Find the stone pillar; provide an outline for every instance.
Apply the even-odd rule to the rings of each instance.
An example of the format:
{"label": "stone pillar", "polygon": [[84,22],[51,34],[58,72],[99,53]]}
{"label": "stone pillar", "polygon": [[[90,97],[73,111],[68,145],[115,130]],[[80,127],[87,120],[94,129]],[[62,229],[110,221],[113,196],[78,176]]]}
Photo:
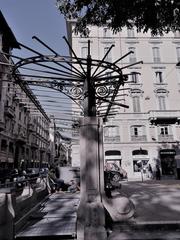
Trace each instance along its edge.
{"label": "stone pillar", "polygon": [[95,117],[83,117],[80,128],[80,153],[81,163],[80,167],[81,181],[81,196],[80,203],[78,211],[77,230],[77,240],[103,240],[107,239],[107,235],[105,227],[105,215],[104,208],[102,202],[101,191],[104,185],[104,181],[102,173],[103,173],[103,168],[102,139],[102,134],[100,134],[101,128],[99,119]]}

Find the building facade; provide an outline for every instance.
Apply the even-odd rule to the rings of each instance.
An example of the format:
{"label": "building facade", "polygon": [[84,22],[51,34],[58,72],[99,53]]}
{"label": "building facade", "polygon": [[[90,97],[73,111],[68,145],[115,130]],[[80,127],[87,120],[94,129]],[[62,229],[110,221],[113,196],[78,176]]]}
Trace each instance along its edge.
{"label": "building facade", "polygon": [[[90,31],[89,37],[85,38],[79,34],[73,33],[74,22],[69,21],[67,24],[68,37],[72,47],[78,56],[83,58],[87,57],[87,52],[88,48],[87,41],[90,40],[91,44],[91,55],[93,59],[102,59],[112,44],[116,45],[107,56],[106,61],[114,62],[132,50],[133,53],[124,58],[118,63],[119,67],[123,67],[142,60],[143,64],[134,65],[123,70],[123,74],[129,74],[128,79],[129,83],[124,85],[124,91],[121,87],[121,93],[128,94],[118,99],[120,103],[124,103],[130,107],[127,109],[120,108],[117,114],[112,118],[108,118],[108,120],[104,125],[104,156],[105,162],[115,162],[127,171],[129,179],[141,179],[143,174],[144,179],[148,176],[147,171],[149,163],[155,173],[156,166],[159,165],[162,177],[167,178],[179,178],[180,157],[180,68],[175,65],[180,61],[180,32],[173,33],[171,32],[162,36],[153,36],[149,33],[137,33],[135,29],[124,29],[120,32],[114,34],[112,31],[105,27],[100,28],[93,26],[89,27]],[[80,153],[78,139],[72,147],[72,164],[79,167],[80,161]],[[109,74],[107,70],[106,74]]]}
{"label": "building facade", "polygon": [[44,111],[31,90],[27,85],[18,84],[13,78],[11,74],[11,66],[14,64],[10,56],[12,48],[19,48],[19,45],[1,12],[0,13],[0,20],[1,24],[0,29],[0,170],[6,169],[10,170],[14,168],[23,169],[34,167],[46,167],[51,160],[49,132],[50,119],[49,118]]}

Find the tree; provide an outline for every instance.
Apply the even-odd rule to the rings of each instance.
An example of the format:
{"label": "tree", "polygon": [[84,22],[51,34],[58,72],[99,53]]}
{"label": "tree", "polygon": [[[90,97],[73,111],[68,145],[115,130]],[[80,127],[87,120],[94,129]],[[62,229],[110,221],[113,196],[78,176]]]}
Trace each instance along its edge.
{"label": "tree", "polygon": [[75,30],[82,33],[87,34],[87,26],[90,25],[102,26],[105,25],[110,28],[115,32],[119,31],[125,26],[129,28],[136,27],[137,31],[141,31],[146,32],[150,30],[152,34],[156,35],[157,33],[161,35],[170,31],[175,31],[180,30],[180,0],[57,0],[57,6],[61,13],[67,18],[76,20],[76,26]]}

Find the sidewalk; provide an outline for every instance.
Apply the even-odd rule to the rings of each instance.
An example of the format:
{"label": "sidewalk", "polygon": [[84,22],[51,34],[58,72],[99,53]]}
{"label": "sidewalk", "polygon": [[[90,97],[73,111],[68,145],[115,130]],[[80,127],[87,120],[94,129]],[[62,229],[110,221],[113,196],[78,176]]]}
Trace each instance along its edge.
{"label": "sidewalk", "polygon": [[76,228],[77,214],[77,210],[79,203],[79,197],[80,199],[79,193],[54,193],[49,197],[47,201],[43,203],[38,211],[30,216],[29,220],[22,230],[17,234],[16,239],[32,239],[36,238],[49,239],[55,238],[62,239],[67,238],[72,238],[76,237]]}
{"label": "sidewalk", "polygon": [[180,239],[180,180],[162,180],[160,181],[131,182],[123,182],[122,186],[121,193],[122,194],[129,197],[134,203],[136,209],[134,218],[127,223],[117,223],[113,224],[113,230],[108,239],[108,240],[139,239]]}

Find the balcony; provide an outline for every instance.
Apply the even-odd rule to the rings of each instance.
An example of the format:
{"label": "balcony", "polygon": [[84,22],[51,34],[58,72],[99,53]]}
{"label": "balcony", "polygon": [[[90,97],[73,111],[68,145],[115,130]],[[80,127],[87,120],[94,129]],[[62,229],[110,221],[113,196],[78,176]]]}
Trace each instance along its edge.
{"label": "balcony", "polygon": [[41,147],[40,150],[40,152],[45,152],[46,150],[46,148],[45,147]]}
{"label": "balcony", "polygon": [[5,106],[4,109],[4,115],[8,116],[10,118],[14,118],[15,116],[15,112],[13,108],[14,107],[9,106]]}
{"label": "balcony", "polygon": [[150,111],[149,114],[149,121],[152,122],[150,123],[155,125],[160,124],[176,124],[174,123],[180,124],[180,111],[178,110],[173,111],[167,110],[162,111],[158,110],[160,111],[156,110],[158,111]]}
{"label": "balcony", "polygon": [[104,138],[104,143],[120,143],[120,136],[108,137],[110,136],[107,137],[106,135]]}
{"label": "balcony", "polygon": [[160,135],[162,134],[158,135],[158,141],[165,142],[173,141],[174,139],[173,135],[167,135],[169,134],[164,135]]}
{"label": "balcony", "polygon": [[5,127],[5,126],[4,122],[0,121],[0,132],[3,131],[4,131]]}
{"label": "balcony", "polygon": [[35,128],[33,124],[32,123],[28,123],[28,131],[30,132],[34,132],[35,130]]}
{"label": "balcony", "polygon": [[16,142],[16,143],[21,144],[26,144],[27,140],[27,135],[21,132],[17,134],[15,134]]}
{"label": "balcony", "polygon": [[31,148],[34,149],[38,149],[39,147],[37,143],[31,143]]}
{"label": "balcony", "polygon": [[147,139],[146,135],[138,136],[132,135],[131,137],[131,141],[139,142],[140,141],[144,141],[142,142],[147,141]]}

